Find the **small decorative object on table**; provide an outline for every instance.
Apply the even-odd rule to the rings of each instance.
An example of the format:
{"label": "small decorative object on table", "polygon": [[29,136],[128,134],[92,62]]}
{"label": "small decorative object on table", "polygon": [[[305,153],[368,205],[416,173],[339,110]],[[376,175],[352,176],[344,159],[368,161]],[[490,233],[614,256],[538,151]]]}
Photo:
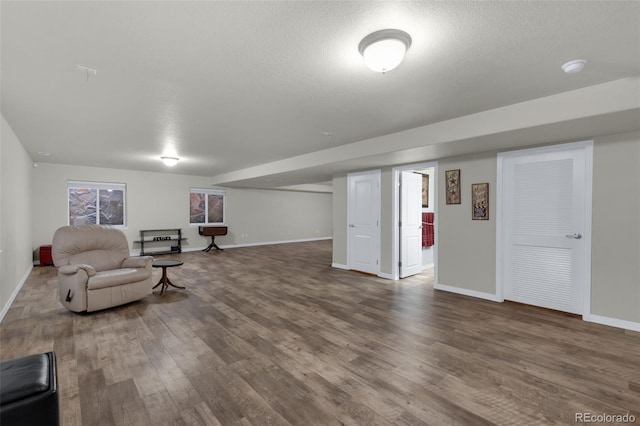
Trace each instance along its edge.
{"label": "small decorative object on table", "polygon": [[182,250],[182,242],[187,239],[182,236],[182,232],[180,228],[174,229],[163,229],[141,230],[140,233],[140,239],[134,242],[140,244],[140,255],[155,255],[173,253],[180,253]]}

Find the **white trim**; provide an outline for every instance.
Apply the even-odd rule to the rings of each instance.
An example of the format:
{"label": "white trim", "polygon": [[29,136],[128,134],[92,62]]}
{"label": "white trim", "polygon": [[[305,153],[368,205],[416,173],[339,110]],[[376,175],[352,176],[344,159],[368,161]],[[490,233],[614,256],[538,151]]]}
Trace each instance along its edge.
{"label": "white trim", "polygon": [[[249,247],[258,246],[269,245],[284,244],[295,243],[316,241],[327,240],[331,240],[333,237],[317,237],[311,238],[288,240],[260,242],[250,243],[234,244],[220,245],[220,248],[226,249],[231,248]],[[193,251],[192,249],[188,251]]]}
{"label": "white trim", "polygon": [[394,280],[393,275],[391,274],[380,272],[376,275],[379,277],[385,279]]}
{"label": "white trim", "polygon": [[226,189],[206,188],[204,188],[190,187],[190,193],[205,193],[215,195],[226,195]]}
{"label": "white trim", "polygon": [[[69,188],[76,188],[83,189],[87,188],[96,190],[96,224],[102,226],[107,226],[122,230],[126,230],[128,225],[127,220],[127,206],[128,202],[127,197],[127,187],[126,183],[106,182],[80,181],[81,180],[67,180],[66,197],[67,219],[67,225],[71,226],[70,219],[69,192]],[[100,190],[115,190],[123,192],[123,224],[119,225],[103,224],[99,223],[100,219]]]}
{"label": "white trim", "polygon": [[67,180],[67,187],[80,188],[86,188],[105,189],[107,190],[111,189],[126,190],[126,183],[108,182],[89,181],[71,180]]}
{"label": "white trim", "polygon": [[504,206],[502,201],[504,197],[503,190],[503,164],[505,159],[525,155],[560,152],[561,151],[583,149],[585,154],[585,178],[584,221],[583,240],[585,245],[583,262],[585,288],[582,289],[583,309],[582,315],[584,321],[589,321],[591,316],[591,291],[592,287],[591,278],[592,218],[593,146],[593,140],[586,140],[577,142],[561,143],[552,145],[498,153],[497,158],[496,227],[496,296],[500,302],[504,301],[504,295],[503,291],[504,281],[503,254],[505,250],[502,229],[504,225],[503,220]]}
{"label": "white trim", "polygon": [[2,322],[4,318],[21,289],[29,276],[33,269],[33,265],[30,265],[26,272],[23,276],[19,283],[12,293],[7,302],[0,313],[0,322]]}
{"label": "white trim", "polygon": [[341,264],[335,263],[333,263],[331,264],[332,268],[333,268],[345,270],[350,270],[350,267],[349,269],[348,265]]}
{"label": "white trim", "polygon": [[640,332],[640,322],[635,322],[602,316],[591,314],[588,319],[582,317],[586,321],[600,324],[615,327],[633,331]]}
{"label": "white trim", "polygon": [[584,273],[585,287],[582,292],[583,302],[583,320],[587,321],[591,319],[591,302],[592,280],[591,276],[592,262],[591,258],[592,242],[592,214],[593,206],[592,202],[593,190],[593,140],[578,143],[584,145],[585,157],[585,183],[584,206],[584,230],[583,235],[585,247],[584,248],[584,258],[586,262],[584,266]]}
{"label": "white trim", "polygon": [[189,227],[204,226],[227,226],[226,219],[226,210],[227,200],[226,189],[206,188],[199,188],[191,187],[190,190],[189,195],[194,194],[202,194],[213,195],[222,197],[223,218],[223,222],[208,222],[208,211],[209,207],[208,202],[208,197],[205,197],[205,222],[201,223],[193,223],[189,222]]}
{"label": "white trim", "polygon": [[504,156],[500,153],[497,154],[497,170],[495,199],[496,201],[496,210],[495,214],[496,218],[496,263],[495,267],[496,275],[496,297],[498,302],[504,302],[503,283],[503,234],[502,230],[504,225],[503,222],[503,203],[502,201],[504,197],[503,178],[503,170]]}
{"label": "white trim", "polygon": [[417,170],[434,167],[434,203],[433,210],[436,212],[434,222],[434,239],[436,243],[434,246],[434,255],[435,279],[437,283],[438,271],[437,265],[438,253],[438,213],[438,183],[439,165],[438,161],[427,162],[417,163],[395,167],[392,170],[393,177],[392,194],[392,220],[391,224],[392,232],[392,271],[391,275],[393,280],[399,280],[399,274],[398,266],[399,258],[399,232],[398,228],[399,214],[399,186],[400,182],[399,177],[401,171]]}
{"label": "white trim", "polygon": [[423,265],[422,266],[422,271],[424,271],[435,267],[435,263],[431,263]]}
{"label": "white trim", "polygon": [[[204,251],[202,250],[206,249],[206,245],[205,247],[182,247],[181,250],[182,253],[189,252]],[[149,255],[153,255],[151,252]]]}
{"label": "white trim", "polygon": [[497,295],[488,293],[481,292],[473,290],[456,287],[451,286],[437,283],[434,284],[434,289],[473,297],[492,301],[497,302],[503,302],[498,299]]}

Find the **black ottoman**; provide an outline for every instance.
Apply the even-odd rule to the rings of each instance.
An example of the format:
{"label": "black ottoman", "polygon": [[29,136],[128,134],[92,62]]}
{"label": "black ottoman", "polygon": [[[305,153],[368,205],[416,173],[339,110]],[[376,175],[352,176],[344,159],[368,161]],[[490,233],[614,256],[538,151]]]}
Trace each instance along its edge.
{"label": "black ottoman", "polygon": [[59,425],[59,407],[56,378],[56,360],[53,352],[42,354],[32,355],[16,359],[0,362],[0,425],[5,426],[20,425],[18,426],[37,425],[42,426]]}

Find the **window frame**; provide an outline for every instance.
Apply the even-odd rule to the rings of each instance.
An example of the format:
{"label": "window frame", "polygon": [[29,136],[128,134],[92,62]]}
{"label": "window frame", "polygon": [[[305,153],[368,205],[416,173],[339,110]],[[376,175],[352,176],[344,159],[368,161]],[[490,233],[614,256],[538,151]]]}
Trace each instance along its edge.
{"label": "window frame", "polygon": [[[193,227],[200,226],[227,226],[226,217],[226,189],[195,188],[190,188],[189,195],[189,225]],[[193,193],[200,194],[205,194],[205,206],[204,210],[205,222],[191,222],[191,209],[190,198]],[[209,199],[208,195],[216,195],[222,197],[222,222],[209,222]]]}
{"label": "window frame", "polygon": [[[127,225],[127,202],[126,198],[127,192],[126,187],[126,183],[104,182],[69,180],[67,182],[66,194],[67,200],[67,222],[69,226],[80,226],[71,224],[71,217],[69,191],[71,188],[96,190],[96,221],[95,225],[102,226],[108,226],[120,229],[126,229]],[[123,223],[118,225],[110,224],[100,224],[100,190],[118,190],[123,192],[122,202],[123,204]]]}

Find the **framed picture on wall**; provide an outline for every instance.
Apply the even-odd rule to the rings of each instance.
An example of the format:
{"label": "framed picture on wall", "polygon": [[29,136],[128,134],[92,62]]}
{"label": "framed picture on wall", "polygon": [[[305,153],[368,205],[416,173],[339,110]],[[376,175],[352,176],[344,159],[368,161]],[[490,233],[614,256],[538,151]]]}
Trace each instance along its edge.
{"label": "framed picture on wall", "polygon": [[489,183],[477,183],[472,185],[472,220],[489,220]]}
{"label": "framed picture on wall", "polygon": [[429,175],[425,174],[422,174],[422,207],[425,208],[429,207]]}
{"label": "framed picture on wall", "polygon": [[460,169],[456,169],[454,170],[449,170],[445,171],[445,184],[446,204],[461,204],[460,189]]}

